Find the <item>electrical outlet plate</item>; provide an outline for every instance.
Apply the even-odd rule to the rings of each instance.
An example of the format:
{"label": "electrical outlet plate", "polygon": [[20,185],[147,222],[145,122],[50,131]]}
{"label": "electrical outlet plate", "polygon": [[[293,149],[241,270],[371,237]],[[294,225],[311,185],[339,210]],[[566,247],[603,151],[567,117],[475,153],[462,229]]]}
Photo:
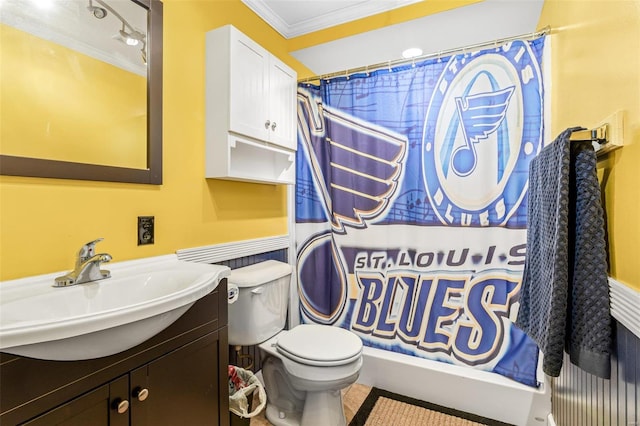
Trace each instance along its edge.
{"label": "electrical outlet plate", "polygon": [[138,245],[154,244],[154,216],[138,216]]}
{"label": "electrical outlet plate", "polygon": [[618,111],[603,120],[595,127],[606,126],[607,137],[608,143],[600,145],[596,143],[594,147],[598,156],[601,156],[609,152],[622,147],[624,144],[624,115],[623,111]]}

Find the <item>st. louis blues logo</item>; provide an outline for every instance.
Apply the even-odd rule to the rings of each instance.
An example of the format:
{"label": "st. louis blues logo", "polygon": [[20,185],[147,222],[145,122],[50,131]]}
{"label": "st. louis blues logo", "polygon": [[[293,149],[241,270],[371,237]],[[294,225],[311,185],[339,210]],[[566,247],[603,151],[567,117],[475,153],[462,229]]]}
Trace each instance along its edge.
{"label": "st. louis blues logo", "polygon": [[524,218],[525,212],[517,212],[527,188],[529,160],[540,150],[542,141],[542,82],[538,63],[527,42],[517,41],[505,45],[492,53],[460,55],[451,57],[434,90],[426,116],[423,139],[423,163],[425,184],[431,205],[442,224],[457,226],[504,226],[514,214],[520,213]]}
{"label": "st. louis blues logo", "polygon": [[315,186],[322,199],[324,209],[334,231],[345,232],[344,224],[354,227],[366,227],[364,220],[374,218],[384,210],[397,187],[400,178],[407,145],[406,137],[379,126],[354,117],[334,108],[319,105],[306,90],[298,89],[298,133],[305,153],[312,168]]}
{"label": "st. louis blues logo", "polygon": [[[397,188],[406,151],[406,138],[377,125],[364,121],[333,108],[324,106],[306,90],[298,89],[298,133],[304,153],[311,167],[315,188],[326,216],[334,232],[346,233],[345,225],[360,228],[366,227],[365,219],[371,219],[383,212]],[[315,236],[304,242],[298,250],[298,284],[302,311],[316,322],[331,324],[341,314],[346,302],[346,276],[342,260],[336,248],[332,243],[331,233],[327,232]]]}
{"label": "st. louis blues logo", "polygon": [[477,156],[475,145],[482,140],[486,140],[491,134],[495,132],[503,121],[510,97],[513,93],[514,87],[509,87],[500,91],[455,98],[457,111],[465,141],[464,145],[459,147],[453,152],[452,161],[453,171],[460,176],[467,176],[475,170],[477,163]]}

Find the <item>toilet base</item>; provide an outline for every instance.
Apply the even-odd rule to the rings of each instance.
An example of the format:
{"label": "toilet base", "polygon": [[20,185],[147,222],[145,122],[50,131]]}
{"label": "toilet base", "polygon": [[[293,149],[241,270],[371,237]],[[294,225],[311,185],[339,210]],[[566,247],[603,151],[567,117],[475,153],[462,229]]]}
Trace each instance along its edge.
{"label": "toilet base", "polygon": [[344,412],[342,396],[341,390],[333,390],[335,391],[313,392],[307,392],[307,396],[301,422],[301,426],[324,426],[329,425],[342,426],[346,426],[346,420]]}
{"label": "toilet base", "polygon": [[275,426],[301,426],[301,412],[285,411],[280,410],[279,408],[272,404],[267,403],[265,414],[268,421]]}
{"label": "toilet base", "polygon": [[266,412],[266,417],[274,426],[346,426],[346,418],[344,412],[341,391],[312,392],[308,392],[303,411],[302,412],[284,411],[272,404],[267,403]]}
{"label": "toilet base", "polygon": [[341,390],[311,391],[301,391],[293,387],[280,360],[272,357],[267,357],[263,363],[262,370],[267,396],[266,418],[275,426],[346,426],[346,420],[344,412]]}

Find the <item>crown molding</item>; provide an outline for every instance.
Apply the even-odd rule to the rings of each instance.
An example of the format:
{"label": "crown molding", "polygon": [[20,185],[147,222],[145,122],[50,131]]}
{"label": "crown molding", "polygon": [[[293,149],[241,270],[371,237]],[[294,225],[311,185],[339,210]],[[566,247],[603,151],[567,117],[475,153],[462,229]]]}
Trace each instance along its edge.
{"label": "crown molding", "polygon": [[242,0],[242,2],[283,36],[288,39],[310,33],[316,31],[373,15],[416,3],[423,0],[398,0],[386,1],[364,0],[360,3],[349,6],[289,25],[275,12],[269,6],[267,1],[263,0]]}

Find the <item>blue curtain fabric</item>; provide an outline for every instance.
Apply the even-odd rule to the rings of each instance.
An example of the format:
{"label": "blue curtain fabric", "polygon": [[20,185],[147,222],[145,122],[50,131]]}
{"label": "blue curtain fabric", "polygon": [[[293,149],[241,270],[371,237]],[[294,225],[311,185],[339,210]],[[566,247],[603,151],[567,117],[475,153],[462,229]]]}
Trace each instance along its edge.
{"label": "blue curtain fabric", "polygon": [[358,334],[367,346],[494,372],[535,387],[538,350],[534,342],[511,323],[517,313],[526,248],[528,165],[543,147],[543,85],[541,67],[544,37],[531,41],[516,41],[495,48],[324,81],[319,85],[300,85],[298,91],[298,136],[296,196],[296,230],[301,321],[344,327]]}

